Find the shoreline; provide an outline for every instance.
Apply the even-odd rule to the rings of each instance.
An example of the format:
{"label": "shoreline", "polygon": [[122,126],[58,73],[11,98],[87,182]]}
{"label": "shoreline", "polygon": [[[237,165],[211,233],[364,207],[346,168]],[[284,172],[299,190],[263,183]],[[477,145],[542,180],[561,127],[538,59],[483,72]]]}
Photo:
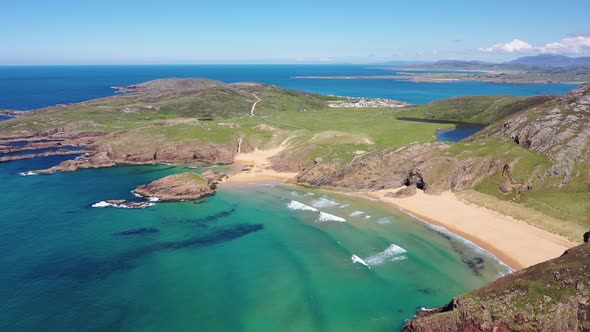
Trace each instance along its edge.
{"label": "shoreline", "polygon": [[387,204],[412,217],[428,224],[442,227],[454,234],[473,243],[489,253],[515,271],[561,256],[568,249],[577,245],[564,237],[549,232],[511,217],[489,209],[466,202],[451,192],[445,192],[439,195],[428,195],[419,190],[413,197],[399,198],[393,198],[385,197],[385,194],[396,190],[381,190],[377,191],[365,191],[348,193],[354,196],[378,201]]}
{"label": "shoreline", "polygon": [[[565,238],[536,227],[514,218],[480,206],[466,202],[451,192],[445,192],[439,195],[428,195],[419,190],[414,196],[403,198],[395,198],[385,197],[386,193],[394,192],[396,189],[372,191],[342,191],[331,188],[318,188],[331,193],[348,195],[371,200],[375,200],[394,208],[422,222],[432,225],[443,227],[452,233],[473,243],[487,252],[515,271],[558,257],[566,250],[577,245]],[[295,177],[297,173],[280,172],[270,169],[271,163],[270,158],[281,152],[285,148],[284,144],[276,148],[265,150],[256,150],[252,152],[239,154],[236,158],[236,165],[247,166],[243,170],[229,176],[221,183],[239,183],[277,181],[284,184]]]}

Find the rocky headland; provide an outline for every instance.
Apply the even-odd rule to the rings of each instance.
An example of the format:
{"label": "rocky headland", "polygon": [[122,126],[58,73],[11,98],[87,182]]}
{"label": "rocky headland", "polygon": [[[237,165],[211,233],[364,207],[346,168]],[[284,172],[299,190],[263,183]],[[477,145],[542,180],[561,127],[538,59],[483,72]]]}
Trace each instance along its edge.
{"label": "rocky headland", "polygon": [[534,331],[590,331],[590,244],[587,243],[568,250],[560,257],[531,267],[501,278],[482,288],[455,298],[445,306],[439,308],[419,310],[415,318],[407,323],[402,331],[409,332],[427,332],[460,331],[473,332]]}

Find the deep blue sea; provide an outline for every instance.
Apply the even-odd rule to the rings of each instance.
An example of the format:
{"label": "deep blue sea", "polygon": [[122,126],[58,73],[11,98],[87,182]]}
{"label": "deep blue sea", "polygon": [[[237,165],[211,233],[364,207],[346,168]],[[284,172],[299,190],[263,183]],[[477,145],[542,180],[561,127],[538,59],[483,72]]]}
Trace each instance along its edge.
{"label": "deep blue sea", "polygon": [[113,95],[114,91],[110,86],[135,84],[158,78],[176,78],[197,77],[219,80],[227,83],[243,81],[254,81],[277,85],[284,88],[341,96],[387,98],[413,103],[426,103],[434,100],[456,96],[477,95],[516,95],[521,96],[545,94],[562,94],[572,89],[575,85],[567,84],[505,84],[473,82],[422,83],[385,79],[354,79],[350,80],[330,79],[296,79],[295,76],[357,76],[394,74],[396,71],[383,71],[375,66],[361,65],[154,65],[150,66],[54,66],[0,67],[0,109],[27,110],[63,103],[79,102],[85,100]]}
{"label": "deep blue sea", "polygon": [[[310,189],[290,187],[272,183],[220,185],[217,195],[203,202],[160,203],[145,209],[93,208],[92,204],[109,199],[135,199],[130,191],[139,185],[173,173],[191,171],[182,166],[132,166],[22,177],[19,172],[47,168],[74,156],[55,156],[0,164],[0,331],[379,331],[397,331],[419,306],[444,306],[451,297],[479,287],[509,272],[508,268],[485,251],[439,227],[431,226],[380,203]],[[275,84],[285,88],[340,95],[393,98],[416,104],[450,96],[494,94],[526,95],[567,92],[572,85],[552,85],[465,83],[417,83],[389,80],[302,80],[290,78],[297,75],[378,75],[384,72],[365,66],[272,66],[94,66],[0,67],[0,108],[25,110],[113,95],[112,85],[132,84],[158,78],[177,77],[205,77],[229,82],[254,81]],[[363,260],[368,266],[352,261],[353,255]]]}

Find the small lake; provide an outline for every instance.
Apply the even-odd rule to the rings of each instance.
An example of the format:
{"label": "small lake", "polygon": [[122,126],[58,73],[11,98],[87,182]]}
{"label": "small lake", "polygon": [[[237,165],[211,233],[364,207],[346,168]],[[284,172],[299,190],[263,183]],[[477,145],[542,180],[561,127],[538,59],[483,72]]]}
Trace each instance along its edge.
{"label": "small lake", "polygon": [[454,142],[458,142],[464,139],[473,135],[483,129],[486,125],[453,121],[439,120],[426,119],[414,118],[398,118],[398,120],[419,122],[428,123],[450,124],[454,124],[455,128],[438,129],[436,132],[436,136],[438,137],[439,141]]}

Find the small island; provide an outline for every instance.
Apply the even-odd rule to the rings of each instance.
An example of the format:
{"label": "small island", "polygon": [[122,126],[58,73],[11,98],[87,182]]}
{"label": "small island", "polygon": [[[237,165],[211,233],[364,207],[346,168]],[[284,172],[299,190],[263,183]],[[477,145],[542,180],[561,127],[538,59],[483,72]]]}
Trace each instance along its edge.
{"label": "small island", "polygon": [[144,185],[140,186],[134,190],[134,193],[154,200],[167,202],[174,201],[180,201],[195,200],[206,197],[215,195],[215,190],[211,188],[213,184],[211,181],[199,174],[190,172],[171,175]]}

